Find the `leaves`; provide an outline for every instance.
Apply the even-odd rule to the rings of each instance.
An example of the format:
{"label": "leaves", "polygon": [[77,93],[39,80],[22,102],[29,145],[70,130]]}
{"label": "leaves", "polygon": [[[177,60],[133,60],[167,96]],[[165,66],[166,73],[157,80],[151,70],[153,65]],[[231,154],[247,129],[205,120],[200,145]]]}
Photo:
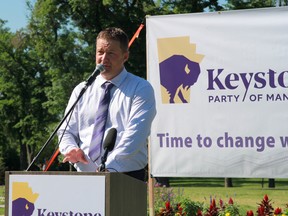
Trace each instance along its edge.
{"label": "leaves", "polygon": [[42,104],[47,98],[43,89],[47,83],[45,81],[45,76],[42,69],[39,65],[38,60],[30,43],[30,37],[24,31],[16,32],[15,34],[11,33],[6,29],[1,27],[0,32],[0,58],[1,62],[0,67],[0,105],[1,109],[0,118],[2,123],[1,128],[4,135],[8,136],[5,143],[5,147],[6,151],[16,145],[17,148],[26,149],[21,155],[21,161],[23,161],[20,167],[22,170],[26,168],[27,162],[31,160],[31,155],[35,152],[37,141],[43,140],[43,129],[53,118],[47,114],[47,110],[43,109]]}
{"label": "leaves", "polygon": [[[107,27],[114,26],[121,27],[131,39],[141,23],[145,24],[145,15],[157,15],[222,10],[217,0],[203,0],[199,1],[179,0],[153,0],[121,0],[117,1],[105,0],[39,0],[35,1],[27,0],[27,6],[31,11],[28,26],[20,31],[13,33],[5,26],[5,21],[0,20],[0,115],[1,125],[0,135],[1,139],[0,144],[3,148],[3,155],[11,148],[16,150],[20,157],[23,164],[19,168],[24,169],[38,151],[62,116],[72,90],[78,83],[85,80],[91,74],[95,67],[95,39],[98,32]],[[127,70],[141,77],[146,77],[146,42],[145,27],[130,49],[130,59],[126,64]],[[229,0],[226,8],[254,7],[272,5],[272,1],[239,1]],[[39,161],[52,153],[46,151]]]}

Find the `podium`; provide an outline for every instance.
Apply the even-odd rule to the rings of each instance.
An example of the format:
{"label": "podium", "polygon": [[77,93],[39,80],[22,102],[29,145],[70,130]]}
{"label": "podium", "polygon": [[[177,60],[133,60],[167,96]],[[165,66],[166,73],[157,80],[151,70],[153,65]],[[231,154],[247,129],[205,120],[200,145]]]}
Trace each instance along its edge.
{"label": "podium", "polygon": [[13,216],[20,215],[44,215],[91,216],[147,216],[147,187],[146,183],[121,173],[107,172],[100,173],[82,172],[60,172],[50,171],[46,172],[32,171],[7,171],[5,174],[5,215]]}

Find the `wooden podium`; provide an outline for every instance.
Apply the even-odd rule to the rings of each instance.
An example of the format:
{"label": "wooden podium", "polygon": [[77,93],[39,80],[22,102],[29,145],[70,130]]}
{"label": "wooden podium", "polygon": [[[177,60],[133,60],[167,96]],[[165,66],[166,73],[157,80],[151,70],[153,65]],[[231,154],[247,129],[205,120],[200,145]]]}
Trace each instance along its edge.
{"label": "wooden podium", "polygon": [[96,216],[147,216],[147,187],[146,183],[133,178],[121,173],[113,173],[105,172],[101,173],[73,172],[40,172],[28,171],[24,172],[16,171],[9,171],[5,173],[5,187],[6,191],[5,196],[6,203],[5,208],[5,215],[43,215]]}

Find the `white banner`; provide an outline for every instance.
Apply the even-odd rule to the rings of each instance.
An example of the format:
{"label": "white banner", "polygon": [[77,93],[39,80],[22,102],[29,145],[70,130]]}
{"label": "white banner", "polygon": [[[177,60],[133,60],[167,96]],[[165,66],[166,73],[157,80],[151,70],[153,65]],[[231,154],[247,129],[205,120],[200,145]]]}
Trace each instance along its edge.
{"label": "white banner", "polygon": [[8,215],[30,215],[34,216],[55,215],[82,215],[105,216],[105,176],[89,176],[57,175],[10,175],[9,184],[10,191],[9,192],[9,206]]}
{"label": "white banner", "polygon": [[152,125],[150,154],[151,172],[152,176],[189,177],[243,177],[284,178],[288,177],[288,46],[288,7],[233,11],[211,13],[154,16],[146,17],[147,37],[148,79],[154,87],[157,103],[157,115]]}

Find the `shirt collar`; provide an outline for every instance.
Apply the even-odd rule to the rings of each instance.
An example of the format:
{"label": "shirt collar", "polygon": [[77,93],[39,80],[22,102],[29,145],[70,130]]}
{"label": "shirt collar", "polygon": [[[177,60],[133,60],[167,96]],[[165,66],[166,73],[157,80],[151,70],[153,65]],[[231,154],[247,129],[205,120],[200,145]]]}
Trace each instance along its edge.
{"label": "shirt collar", "polygon": [[[119,73],[121,74],[119,74],[111,80],[109,82],[113,83],[117,88],[118,88],[125,79],[128,73],[126,69],[124,67],[123,70]],[[102,87],[102,83],[103,84],[108,81],[105,79],[100,75],[99,78],[99,83]]]}

